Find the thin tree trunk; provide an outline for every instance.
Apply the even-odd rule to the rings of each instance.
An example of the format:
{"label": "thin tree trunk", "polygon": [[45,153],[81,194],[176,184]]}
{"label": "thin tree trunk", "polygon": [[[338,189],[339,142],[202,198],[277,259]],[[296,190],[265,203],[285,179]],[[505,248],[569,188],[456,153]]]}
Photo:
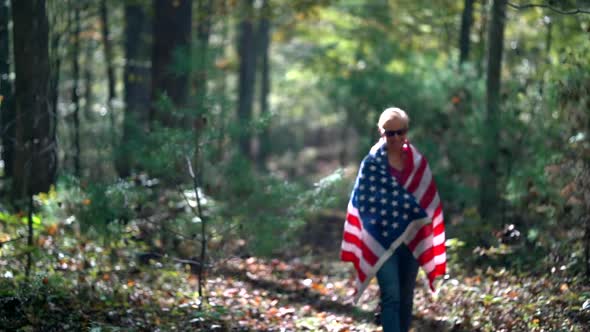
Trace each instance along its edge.
{"label": "thin tree trunk", "polygon": [[52,33],[50,37],[50,49],[49,47],[50,61],[51,65],[49,71],[49,107],[53,122],[53,127],[50,131],[54,134],[53,141],[57,142],[57,125],[58,103],[59,95],[58,90],[60,78],[61,64],[62,58],[59,51],[62,35],[59,33]]}
{"label": "thin tree trunk", "polygon": [[488,20],[487,9],[488,0],[480,0],[480,20],[481,18],[480,28],[478,32],[479,38],[479,57],[477,61],[477,75],[480,79],[483,74],[486,48],[487,43],[485,38],[487,30],[487,24]]}
{"label": "thin tree trunk", "polygon": [[146,8],[139,3],[125,5],[125,71],[124,75],[125,95],[125,110],[123,124],[123,131],[120,148],[117,154],[116,165],[119,176],[125,177],[130,175],[132,169],[137,167],[131,145],[139,139],[146,127],[149,115],[150,91],[150,71],[149,64],[150,52],[148,39],[149,29],[149,20],[146,14]]}
{"label": "thin tree trunk", "polygon": [[[546,65],[550,65],[550,59],[551,55],[550,55],[552,43],[552,37],[553,23],[550,17],[546,16],[544,21],[547,27],[546,39],[545,42],[545,54],[544,61]],[[544,75],[540,75],[542,76],[539,83],[539,93],[541,96],[544,94],[545,80]],[[545,70],[545,66],[543,66],[542,73],[544,74]]]}
{"label": "thin tree trunk", "polygon": [[[174,55],[178,52],[189,51],[191,36],[192,0],[179,0],[175,1],[163,0],[154,0],[153,44],[152,63],[152,104],[156,103],[163,94],[167,96],[177,108],[186,106],[188,91],[188,81],[189,73],[174,73],[173,68],[175,59]],[[153,107],[150,114],[150,122],[155,121],[167,127],[177,127],[182,123],[181,119],[177,118],[168,110],[161,110],[157,107]]]}
{"label": "thin tree trunk", "polygon": [[11,179],[13,172],[13,160],[15,136],[14,126],[15,118],[15,111],[13,105],[13,89],[12,82],[10,78],[10,34],[9,28],[10,18],[10,8],[8,0],[0,2],[0,107],[1,127],[0,127],[2,143],[2,158],[4,162],[4,176]]}
{"label": "thin tree trunk", "polygon": [[46,11],[46,5],[44,0],[12,0],[12,12],[14,31],[13,43],[14,47],[15,71],[16,138],[12,197],[18,200],[40,192],[47,192],[54,182],[56,167],[56,144],[53,131],[53,118],[49,109],[49,65],[48,42],[48,23]]}
{"label": "thin tree trunk", "polygon": [[584,221],[585,227],[584,235],[584,239],[585,265],[586,278],[587,282],[590,282],[590,216],[589,218],[587,213],[582,219]]}
{"label": "thin tree trunk", "polygon": [[[260,71],[261,78],[260,95],[260,113],[262,118],[268,118],[269,116],[268,99],[271,87],[270,82],[270,67],[269,60],[270,38],[270,5],[268,0],[264,0],[262,8],[262,13],[259,25],[259,29],[257,34],[259,39],[260,63],[261,68]],[[258,159],[261,169],[265,167],[266,160],[268,156],[270,147],[270,137],[269,128],[267,125],[262,131],[259,137],[259,154]]]}
{"label": "thin tree trunk", "polygon": [[[51,36],[51,44],[50,48],[52,56],[49,61],[53,62],[53,66],[49,68],[49,108],[53,125],[50,131],[53,136],[52,141],[57,142],[58,109],[59,95],[59,87],[61,68],[61,57],[58,51],[61,39],[59,35]],[[56,154],[55,168],[57,172],[57,156]],[[56,152],[57,154],[57,147]]]}
{"label": "thin tree trunk", "polygon": [[113,106],[113,101],[116,97],[115,84],[115,74],[113,62],[113,55],[112,44],[110,38],[110,32],[108,16],[108,10],[106,0],[101,0],[100,5],[100,14],[102,29],[102,36],[104,51],[104,55],[106,63],[107,79],[108,92],[107,99],[107,110],[108,108],[111,130],[111,136],[113,148],[116,144],[116,137],[115,116]]}
{"label": "thin tree trunk", "polygon": [[[253,0],[242,0],[243,10],[241,11],[243,16],[239,25],[239,39],[238,43],[239,63],[239,89],[238,112],[238,118],[241,124],[247,127],[251,123],[252,115],[255,82],[256,64],[256,49],[254,43],[253,12]],[[252,157],[250,137],[250,131],[242,130],[239,136],[239,147],[244,156],[248,158]]]}
{"label": "thin tree trunk", "polygon": [[[224,50],[229,43],[229,35],[230,25],[228,11],[228,0],[221,0],[220,16],[223,17],[221,32],[222,43]],[[218,86],[218,94],[221,95],[221,102],[224,109],[229,100],[228,93],[227,75],[219,75],[220,79]],[[224,158],[224,145],[225,139],[224,135],[218,135],[216,142],[216,153],[213,159],[216,162],[221,162]],[[227,125],[227,117],[222,114],[219,128],[219,132],[224,132]],[[225,71],[225,68],[219,68]]]}
{"label": "thin tree trunk", "polygon": [[[34,238],[33,215],[33,211],[34,207],[33,202],[33,194],[29,193],[28,211],[27,226],[28,224],[27,244],[28,248],[27,253],[27,260],[25,270],[25,276],[27,280],[28,280],[32,271],[32,251],[34,244]],[[29,176],[33,176],[31,175],[29,169]]]}
{"label": "thin tree trunk", "polygon": [[213,0],[197,0],[197,19],[198,57],[199,61],[196,69],[194,86],[196,90],[196,116],[193,123],[193,127],[195,132],[195,137],[196,147],[194,152],[195,154],[193,159],[196,166],[200,168],[200,147],[201,134],[207,122],[206,118],[207,112],[207,108],[206,101],[208,93],[207,87],[208,77],[209,41],[210,36],[213,5]]}
{"label": "thin tree trunk", "polygon": [[91,39],[86,42],[85,57],[85,63],[83,76],[84,80],[84,117],[87,121],[93,119],[92,110],[92,104],[93,94],[92,89],[93,79],[92,66],[91,66],[94,50],[94,43]]}
{"label": "thin tree trunk", "polygon": [[471,29],[473,21],[473,6],[474,0],[464,0],[464,7],[462,15],[460,34],[459,45],[460,54],[459,59],[459,69],[463,63],[468,60],[469,56],[470,46],[470,37]]}
{"label": "thin tree trunk", "polygon": [[488,61],[486,88],[486,124],[485,137],[484,160],[480,178],[480,199],[479,210],[483,218],[495,218],[498,213],[497,207],[500,200],[497,183],[499,175],[498,167],[499,147],[499,114],[501,110],[500,105],[501,72],[504,34],[506,0],[494,0],[492,7],[492,20],[490,26],[488,40],[489,45],[487,63]]}
{"label": "thin tree trunk", "polygon": [[199,62],[196,77],[196,92],[198,97],[197,104],[197,111],[200,115],[205,113],[203,109],[207,94],[207,64],[209,48],[209,43],[211,24],[212,8],[213,4],[212,0],[198,0],[197,4],[198,8],[197,10],[199,17],[196,19],[198,20],[197,31],[199,58]]}
{"label": "thin tree trunk", "polygon": [[72,61],[72,70],[73,82],[71,92],[71,99],[74,109],[73,116],[74,138],[73,137],[74,145],[74,175],[79,178],[81,174],[80,165],[80,130],[79,111],[80,107],[79,96],[79,80],[80,72],[79,65],[80,43],[80,8],[77,2],[74,6],[74,29],[73,38]]}

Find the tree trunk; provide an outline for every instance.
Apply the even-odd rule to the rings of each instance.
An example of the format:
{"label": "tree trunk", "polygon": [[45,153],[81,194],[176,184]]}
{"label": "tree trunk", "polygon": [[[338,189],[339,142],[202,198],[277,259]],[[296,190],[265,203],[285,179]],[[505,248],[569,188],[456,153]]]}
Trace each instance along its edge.
{"label": "tree trunk", "polygon": [[92,63],[93,54],[95,49],[95,42],[92,40],[86,40],[85,57],[85,63],[83,76],[84,82],[84,119],[89,120],[93,119],[92,106],[93,95],[92,88],[93,76],[91,63]]}
{"label": "tree trunk", "polygon": [[3,1],[0,5],[0,114],[2,149],[2,157],[4,164],[4,176],[11,179],[13,172],[13,160],[15,136],[14,124],[15,120],[15,111],[13,105],[13,88],[10,76],[11,71],[10,66],[10,46],[9,48],[10,36],[9,26],[10,20],[10,7],[8,1]]}
{"label": "tree trunk", "polygon": [[108,15],[108,10],[106,0],[101,0],[100,5],[100,15],[102,30],[102,36],[107,73],[107,83],[108,88],[107,103],[107,109],[108,109],[111,128],[111,134],[113,149],[116,144],[115,116],[113,106],[113,101],[116,97],[115,84],[115,75],[113,61],[113,55],[112,44],[110,40],[110,33]]}
{"label": "tree trunk", "polygon": [[499,197],[497,183],[499,175],[498,167],[499,147],[499,121],[500,105],[501,71],[505,22],[506,18],[505,12],[506,0],[494,0],[492,7],[492,15],[488,38],[489,47],[487,61],[486,102],[486,121],[485,125],[484,154],[483,165],[480,178],[480,203],[479,207],[482,218],[495,218],[498,213],[498,204],[501,198]]}
{"label": "tree trunk", "polygon": [[479,45],[478,49],[479,56],[477,60],[477,75],[480,79],[483,75],[486,47],[486,38],[485,38],[487,30],[488,16],[487,14],[488,10],[488,0],[481,0],[480,3],[480,27],[478,33],[479,41]]}
{"label": "tree trunk", "polygon": [[462,15],[460,34],[459,45],[460,54],[459,59],[459,69],[463,63],[468,60],[469,56],[470,44],[470,38],[471,28],[473,21],[473,6],[474,0],[464,0],[464,7]]}
{"label": "tree trunk", "polygon": [[[188,92],[188,81],[189,73],[174,73],[173,68],[176,54],[183,51],[189,52],[191,37],[192,0],[179,0],[175,1],[165,0],[154,0],[153,5],[154,20],[153,27],[152,72],[152,104],[156,103],[162,95],[166,95],[176,107],[182,107],[186,104]],[[150,122],[157,122],[168,127],[177,127],[183,122],[177,118],[168,110],[162,110],[153,105],[150,116]]]}
{"label": "tree trunk", "polygon": [[[240,124],[247,128],[252,120],[252,114],[254,93],[256,66],[256,48],[254,42],[253,13],[253,0],[242,0],[243,10],[241,11],[243,16],[239,25],[239,39],[238,43],[239,65],[239,89],[238,112],[238,117]],[[241,130],[239,137],[239,147],[244,156],[248,158],[252,157],[250,137],[250,132],[246,130]]]}
{"label": "tree trunk", "polygon": [[131,170],[137,167],[132,146],[135,141],[139,139],[146,128],[149,115],[150,101],[150,68],[149,63],[150,59],[149,38],[149,20],[143,5],[136,3],[125,5],[125,56],[126,60],[124,77],[125,93],[124,97],[126,107],[124,116],[122,141],[118,152],[116,165],[119,176],[124,177],[131,175]]}
{"label": "tree trunk", "polygon": [[54,141],[57,141],[57,132],[56,128],[57,124],[58,104],[59,95],[58,90],[60,78],[61,62],[62,61],[59,50],[62,35],[59,33],[53,33],[50,38],[51,39],[50,50],[50,60],[51,65],[49,71],[49,108],[52,115],[54,127],[50,130],[54,135]]}
{"label": "tree trunk", "polygon": [[206,101],[208,93],[207,87],[208,77],[209,42],[211,27],[211,21],[213,13],[213,0],[197,0],[197,16],[198,60],[198,68],[196,69],[194,86],[196,90],[196,116],[193,123],[193,128],[195,132],[195,140],[196,144],[195,153],[193,160],[198,169],[200,166],[200,135],[206,125],[207,106]]}
{"label": "tree trunk", "polygon": [[[270,93],[270,72],[269,59],[270,37],[270,5],[268,0],[265,0],[262,7],[262,15],[259,24],[259,29],[257,34],[259,39],[261,87],[260,85],[260,113],[262,118],[269,118],[268,97]],[[267,125],[262,131],[259,137],[259,148],[258,163],[263,169],[265,166],[266,160],[268,156],[270,147],[270,137],[269,128]]]}
{"label": "tree trunk", "polygon": [[198,21],[197,30],[199,58],[199,62],[196,75],[196,92],[198,97],[197,104],[197,111],[200,115],[205,113],[203,108],[207,93],[207,63],[209,48],[209,43],[211,24],[212,8],[213,4],[212,0],[198,0],[197,4],[198,8]]}
{"label": "tree trunk", "polygon": [[40,192],[47,192],[54,182],[56,167],[56,145],[54,133],[53,117],[49,108],[49,66],[48,43],[48,23],[45,4],[45,0],[12,0],[12,13],[14,28],[14,35],[13,44],[15,64],[16,140],[14,160],[14,171],[12,192],[14,199],[21,199]]}
{"label": "tree trunk", "polygon": [[[551,61],[551,53],[550,55],[552,44],[552,36],[553,24],[550,16],[544,16],[544,22],[547,27],[546,39],[545,40],[545,58],[544,56],[545,63],[543,67],[542,72],[543,73],[545,72],[545,65],[550,65]],[[545,80],[544,75],[542,75],[539,84],[539,94],[542,96],[544,93],[545,83],[544,85]]]}
{"label": "tree trunk", "polygon": [[71,91],[71,99],[74,109],[73,115],[74,138],[73,136],[74,148],[74,175],[79,178],[81,174],[80,167],[80,130],[79,111],[80,107],[79,96],[79,80],[80,72],[79,65],[80,43],[80,8],[78,3],[74,3],[74,18],[73,23],[74,27],[72,53],[72,71],[73,81]]}

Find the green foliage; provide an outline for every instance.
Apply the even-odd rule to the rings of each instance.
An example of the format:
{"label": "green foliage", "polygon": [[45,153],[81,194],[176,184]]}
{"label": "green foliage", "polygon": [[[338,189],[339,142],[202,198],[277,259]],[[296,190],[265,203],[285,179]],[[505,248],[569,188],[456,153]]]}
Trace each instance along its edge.
{"label": "green foliage", "polygon": [[[21,212],[13,214],[6,212],[0,212],[0,220],[4,221],[7,225],[18,226],[28,225],[29,220],[29,216],[23,216],[23,213]],[[40,229],[42,224],[41,217],[33,213],[32,220],[34,229]]]}
{"label": "green foliage", "polygon": [[52,331],[73,331],[80,328],[81,315],[70,298],[70,291],[64,286],[65,280],[57,275],[37,275],[29,283],[17,284],[12,280],[0,279],[0,325],[10,330],[16,330],[29,326],[35,330]]}
{"label": "green foliage", "polygon": [[134,190],[128,183],[122,181],[111,185],[99,184],[93,184],[88,186],[85,192],[88,197],[84,200],[77,216],[83,231],[92,231],[104,236],[119,234],[121,226],[133,217],[132,206]]}
{"label": "green foliage", "polygon": [[348,194],[343,194],[342,188],[348,187],[348,182],[344,180],[341,169],[319,181],[313,189],[307,189],[301,185],[293,182],[289,182],[271,175],[264,176],[255,174],[250,165],[244,158],[237,156],[216,168],[222,172],[219,182],[212,182],[211,187],[220,190],[216,194],[219,204],[212,213],[211,217],[213,232],[223,232],[223,228],[236,229],[229,234],[246,240],[248,249],[254,254],[261,255],[271,255],[278,251],[289,250],[297,246],[295,236],[309,217],[325,208],[333,207],[337,204]]}

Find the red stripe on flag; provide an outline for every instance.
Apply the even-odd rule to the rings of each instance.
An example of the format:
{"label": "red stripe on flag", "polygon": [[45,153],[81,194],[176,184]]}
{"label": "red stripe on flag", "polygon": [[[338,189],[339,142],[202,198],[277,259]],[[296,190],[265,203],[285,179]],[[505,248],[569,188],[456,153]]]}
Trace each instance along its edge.
{"label": "red stripe on flag", "polygon": [[412,149],[409,145],[404,145],[404,150],[407,154],[406,164],[403,166],[405,167],[404,172],[405,177],[403,181],[405,185],[405,181],[411,172],[414,168],[414,155]]}
{"label": "red stripe on flag", "polygon": [[362,270],[360,268],[360,264],[359,259],[354,253],[347,251],[342,251],[341,254],[341,260],[344,261],[352,262],[358,274],[358,277],[361,282],[365,282],[366,276]]}
{"label": "red stripe on flag", "polygon": [[422,266],[423,266],[434,258],[434,253],[431,247],[422,253],[420,257],[418,259],[419,264]]}
{"label": "red stripe on flag", "polygon": [[362,241],[356,236],[348,232],[344,232],[344,241],[352,244],[356,246],[361,250],[363,258],[371,265],[375,265],[377,263],[378,257],[367,247],[363,241]]}
{"label": "red stripe on flag", "polygon": [[419,167],[416,172],[407,190],[412,193],[417,189],[422,179],[424,171],[425,171],[427,164],[427,163],[424,157],[421,160]]}
{"label": "red stripe on flag", "polygon": [[445,228],[443,223],[441,223],[434,227],[433,231],[433,235],[436,236],[444,232],[445,230]]}
{"label": "red stripe on flag", "polygon": [[434,197],[436,194],[436,187],[434,183],[434,181],[431,181],[426,191],[420,201],[420,206],[424,209],[426,210],[432,201]]}
{"label": "red stripe on flag", "polygon": [[446,249],[444,244],[443,244],[428,248],[427,250],[423,252],[419,258],[417,260],[422,267],[424,265],[433,259],[437,256],[442,254],[445,253],[445,249]]}
{"label": "red stripe on flag", "polygon": [[446,248],[444,243],[433,247],[432,249],[433,253],[433,256],[437,256],[442,254],[446,252]]}
{"label": "red stripe on flag", "polygon": [[444,263],[442,263],[435,266],[434,270],[429,273],[428,275],[428,279],[432,282],[437,276],[444,275],[446,272],[446,262]]}
{"label": "red stripe on flag", "polygon": [[416,247],[420,242],[423,239],[429,236],[432,232],[432,226],[431,224],[427,224],[422,227],[416,234],[414,238],[408,243],[408,246],[411,251],[414,251]]}
{"label": "red stripe on flag", "polygon": [[360,221],[357,216],[353,215],[354,214],[347,213],[347,215],[346,220],[353,226],[357,227],[358,229],[362,229],[361,226]]}
{"label": "red stripe on flag", "polygon": [[442,213],[442,203],[439,203],[438,207],[436,209],[433,214],[432,218],[433,220],[437,218],[440,213]]}

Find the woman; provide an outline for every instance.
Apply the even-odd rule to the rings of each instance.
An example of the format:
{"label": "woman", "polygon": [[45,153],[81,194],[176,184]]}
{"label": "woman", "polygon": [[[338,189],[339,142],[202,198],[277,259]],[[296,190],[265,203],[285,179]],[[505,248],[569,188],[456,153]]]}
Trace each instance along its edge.
{"label": "woman", "polygon": [[342,260],[354,263],[357,273],[357,301],[372,277],[376,275],[381,292],[381,322],[384,332],[408,331],[411,323],[414,288],[419,264],[423,267],[433,288],[434,277],[445,274],[446,260],[444,241],[444,226],[441,204],[426,159],[408,142],[409,118],[405,111],[398,108],[387,108],[381,115],[377,124],[381,138],[362,162],[347,212],[341,255]]}

